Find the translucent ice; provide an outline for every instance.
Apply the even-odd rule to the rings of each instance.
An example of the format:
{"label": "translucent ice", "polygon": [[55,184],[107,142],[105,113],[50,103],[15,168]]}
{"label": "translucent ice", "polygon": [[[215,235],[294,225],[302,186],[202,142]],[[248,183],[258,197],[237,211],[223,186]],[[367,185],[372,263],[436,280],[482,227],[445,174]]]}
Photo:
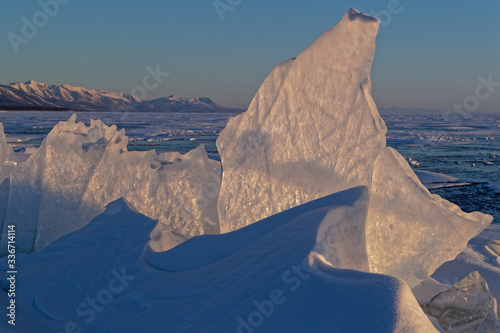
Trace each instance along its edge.
{"label": "translucent ice", "polygon": [[123,197],[140,212],[169,226],[175,231],[189,237],[206,233],[219,233],[219,228],[216,203],[220,184],[220,162],[208,159],[203,145],[184,155],[177,153],[166,153],[158,155],[153,151],[145,152],[127,151],[128,138],[114,126],[108,127],[98,120],[92,121],[88,128],[82,123],[75,123],[75,114],[68,121],[57,124],[44,140],[39,150],[11,174],[11,188],[6,222],[18,225],[18,248],[22,251],[30,252],[44,247],[54,240],[85,225],[93,218],[104,211],[104,205],[119,198]]}
{"label": "translucent ice", "polygon": [[7,177],[8,179],[10,174],[16,165],[16,159],[13,151],[11,147],[7,144],[4,132],[4,128],[2,123],[0,123],[0,185]]}
{"label": "translucent ice", "polygon": [[16,162],[16,158],[11,146],[7,144],[4,132],[3,124],[0,122],[0,231],[3,238],[7,236],[6,228],[5,223],[6,214],[9,195],[10,181],[9,180],[10,174],[17,164]]}
{"label": "translucent ice", "polygon": [[386,127],[378,112],[370,92],[370,70],[379,20],[351,9],[338,24],[321,36],[294,59],[286,61],[273,69],[260,88],[246,112],[231,119],[217,141],[223,167],[223,176],[218,206],[222,232],[228,232],[303,203],[353,186],[364,185],[369,189],[370,201],[364,232],[366,242],[360,242],[359,246],[366,246],[370,271],[402,278],[412,287],[429,276],[444,262],[453,258],[464,249],[469,239],[475,236],[492,221],[492,217],[477,212],[468,214],[461,211],[459,207],[428,192],[402,157],[393,149],[385,148]]}
{"label": "translucent ice", "polygon": [[[438,318],[440,326],[445,330],[459,333],[490,332],[494,333],[496,324],[496,301],[490,293],[486,282],[478,272],[473,272],[449,289],[440,293],[434,297],[428,302],[421,305],[425,313],[431,316]],[[482,326],[481,330],[478,329]]]}
{"label": "translucent ice", "polygon": [[386,126],[378,113],[371,95],[370,70],[375,48],[378,20],[351,9],[337,25],[323,34],[293,60],[289,60],[273,68],[261,86],[246,112],[230,120],[226,128],[222,131],[217,143],[223,166],[223,179],[219,204],[221,231],[228,232],[300,204],[350,187],[370,184],[375,158],[385,145]]}
{"label": "translucent ice", "polygon": [[374,171],[366,226],[366,240],[371,272],[391,275],[404,279],[412,288],[430,275],[445,261],[452,260],[465,249],[468,241],[491,223],[491,216],[482,214],[478,212],[465,213],[456,205],[430,193],[420,181],[406,161],[397,151],[391,148],[386,148],[377,158]]}

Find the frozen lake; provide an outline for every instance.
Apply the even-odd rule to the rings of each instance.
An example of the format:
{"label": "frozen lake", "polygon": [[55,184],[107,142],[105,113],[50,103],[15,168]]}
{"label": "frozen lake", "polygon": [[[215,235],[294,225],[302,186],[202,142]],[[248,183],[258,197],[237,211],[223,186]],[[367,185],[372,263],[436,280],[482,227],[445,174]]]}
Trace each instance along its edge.
{"label": "frozen lake", "polygon": [[[437,188],[430,191],[460,205],[466,211],[478,210],[482,212],[492,214],[495,218],[494,223],[500,223],[500,120],[500,114],[477,114],[469,117],[448,117],[440,115],[397,115],[383,116],[388,128],[387,144],[396,149],[407,159],[414,169],[443,173],[467,181],[469,185]],[[116,124],[120,128],[124,128],[130,139],[129,150],[149,150],[154,149],[158,152],[171,151],[186,152],[204,143],[208,154],[217,154],[215,141],[228,120],[233,114],[143,113],[80,112],[77,119],[88,124],[91,119],[100,119],[108,125]],[[37,148],[43,139],[57,122],[68,119],[73,112],[28,112],[10,111],[0,113],[0,121],[4,124],[7,141],[12,144],[17,152],[22,152],[30,147]]]}

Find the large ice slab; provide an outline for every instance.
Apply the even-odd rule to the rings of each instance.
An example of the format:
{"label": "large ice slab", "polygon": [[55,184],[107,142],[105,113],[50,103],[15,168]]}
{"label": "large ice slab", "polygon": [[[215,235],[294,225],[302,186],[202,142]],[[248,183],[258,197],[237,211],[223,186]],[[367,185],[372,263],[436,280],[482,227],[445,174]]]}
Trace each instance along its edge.
{"label": "large ice slab", "polygon": [[323,34],[295,58],[274,67],[261,86],[246,112],[231,119],[218,138],[217,143],[223,166],[223,179],[219,203],[220,224],[223,232],[234,230],[271,215],[306,202],[353,186],[370,184],[375,158],[385,145],[386,128],[371,97],[370,69],[375,49],[375,38],[380,21],[351,9],[337,25]]}
{"label": "large ice slab", "polygon": [[369,261],[369,271],[395,276],[404,279],[412,288],[429,276],[444,262],[452,259],[465,248],[468,240],[475,236],[492,221],[492,217],[477,212],[468,214],[461,211],[459,207],[428,192],[405,161],[396,151],[385,147],[386,127],[378,112],[370,93],[370,69],[375,48],[378,20],[351,9],[337,25],[323,34],[295,58],[274,67],[263,83],[246,112],[231,119],[217,141],[223,167],[223,176],[218,206],[222,232],[231,231],[287,209],[352,186],[363,185],[370,189],[370,204],[364,230],[366,248]]}
{"label": "large ice slab", "polygon": [[13,150],[11,146],[7,144],[3,125],[0,121],[0,185],[7,177],[8,179],[10,174],[17,164],[17,161]]}
{"label": "large ice slab", "polygon": [[433,273],[442,264],[447,261],[452,260],[465,249],[469,240],[477,235],[492,222],[492,217],[478,212],[465,213],[456,205],[430,193],[420,181],[406,161],[396,150],[388,147],[377,157],[374,170],[367,221],[366,236],[370,266],[370,271],[399,277],[405,280],[412,288]]}
{"label": "large ice slab", "polygon": [[209,159],[202,145],[184,155],[177,153],[165,153],[158,155],[153,151],[145,152],[127,151],[128,140],[123,130],[118,131],[116,126],[106,126],[100,120],[92,121],[89,127],[77,121],[74,114],[68,121],[57,124],[44,140],[40,148],[11,174],[11,187],[6,221],[18,225],[17,244],[19,250],[29,252],[43,248],[54,240],[85,225],[93,218],[104,211],[104,205],[123,197],[140,212],[169,226],[175,231],[188,237],[206,233],[219,233],[219,227],[216,203],[220,184],[220,162]]}
{"label": "large ice slab", "polygon": [[6,141],[3,124],[0,122],[0,245],[7,236],[7,227],[5,223],[6,218],[9,194],[10,184],[9,178],[11,173],[17,165],[17,161],[16,157],[12,148]]}

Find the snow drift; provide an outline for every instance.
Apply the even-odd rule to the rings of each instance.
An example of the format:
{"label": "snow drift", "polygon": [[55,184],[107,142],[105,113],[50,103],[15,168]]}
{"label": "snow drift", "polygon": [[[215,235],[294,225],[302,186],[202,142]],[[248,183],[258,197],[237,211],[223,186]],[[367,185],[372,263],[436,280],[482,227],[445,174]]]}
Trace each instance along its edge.
{"label": "snow drift", "polygon": [[[346,241],[334,248],[324,248],[321,242],[321,231],[351,224],[356,225],[362,221],[367,209],[368,189],[361,187],[334,194],[295,208],[231,233],[194,237],[172,250],[159,253],[143,249],[156,222],[134,211],[122,200],[111,203],[103,214],[81,229],[61,238],[42,250],[17,259],[20,270],[17,290],[18,308],[22,308],[16,329],[23,331],[65,331],[66,326],[86,332],[328,332],[435,332],[433,326],[421,310],[407,285],[401,280],[391,277],[332,267],[324,258],[335,258],[339,261],[356,246],[357,234],[345,232]],[[366,261],[366,254],[358,253],[356,266]],[[0,328],[7,328],[6,321],[0,321]],[[7,298],[2,296],[0,303],[3,307]],[[346,262],[340,266],[349,267],[354,263]]]}
{"label": "snow drift", "polygon": [[[158,155],[154,152],[127,151],[128,138],[114,126],[108,127],[98,120],[92,121],[89,127],[75,122],[76,114],[67,121],[58,123],[44,140],[40,148],[28,159],[11,173],[10,192],[5,224],[17,224],[17,246],[19,251],[30,252],[41,249],[60,237],[84,226],[93,218],[104,211],[104,205],[119,198],[124,198],[142,213],[167,225],[173,230],[189,237],[207,233],[220,233],[216,206],[220,183],[220,162],[208,159],[203,145],[184,155],[177,153],[165,153]],[[30,204],[30,209],[26,209],[26,203]]]}
{"label": "snow drift", "polygon": [[258,91],[247,111],[231,119],[217,141],[223,167],[222,185],[218,205],[222,232],[231,231],[305,202],[358,185],[368,186],[370,193],[370,205],[364,230],[370,271],[400,277],[412,287],[429,276],[444,262],[452,259],[465,248],[468,241],[491,223],[493,217],[476,212],[469,214],[462,212],[459,207],[428,192],[399,153],[385,146],[386,127],[378,112],[371,95],[370,72],[379,20],[351,9],[336,26],[323,34],[295,58],[274,67]]}

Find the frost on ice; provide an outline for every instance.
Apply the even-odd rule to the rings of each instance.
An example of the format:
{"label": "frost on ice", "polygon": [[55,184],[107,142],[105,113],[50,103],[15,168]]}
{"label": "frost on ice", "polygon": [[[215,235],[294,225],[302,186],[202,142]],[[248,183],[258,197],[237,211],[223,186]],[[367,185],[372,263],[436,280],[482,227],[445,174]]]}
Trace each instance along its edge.
{"label": "frost on ice", "polygon": [[223,176],[218,206],[222,233],[234,230],[308,201],[358,185],[367,186],[370,192],[370,202],[364,230],[370,272],[389,274],[403,279],[412,287],[430,275],[442,263],[453,258],[464,249],[469,239],[475,236],[492,221],[492,216],[477,213],[466,214],[449,202],[429,193],[397,152],[385,146],[386,127],[378,112],[370,92],[370,72],[379,20],[351,9],[338,24],[321,36],[294,59],[286,61],[273,69],[260,88],[246,112],[231,119],[217,141],[223,167]]}
{"label": "frost on ice", "polygon": [[[98,120],[92,121],[88,128],[82,122],[76,123],[74,114],[68,121],[57,124],[44,140],[39,150],[11,174],[10,197],[7,212],[7,223],[17,224],[17,245],[20,250],[28,252],[41,249],[56,239],[87,224],[90,220],[104,211],[104,205],[123,197],[138,211],[167,225],[174,231],[189,237],[206,233],[219,233],[219,227],[216,204],[220,183],[220,163],[209,159],[202,145],[184,155],[177,153],[165,153],[158,155],[153,151],[144,152],[127,151],[128,138],[114,126],[108,127]],[[32,208],[26,209],[27,203]]]}

